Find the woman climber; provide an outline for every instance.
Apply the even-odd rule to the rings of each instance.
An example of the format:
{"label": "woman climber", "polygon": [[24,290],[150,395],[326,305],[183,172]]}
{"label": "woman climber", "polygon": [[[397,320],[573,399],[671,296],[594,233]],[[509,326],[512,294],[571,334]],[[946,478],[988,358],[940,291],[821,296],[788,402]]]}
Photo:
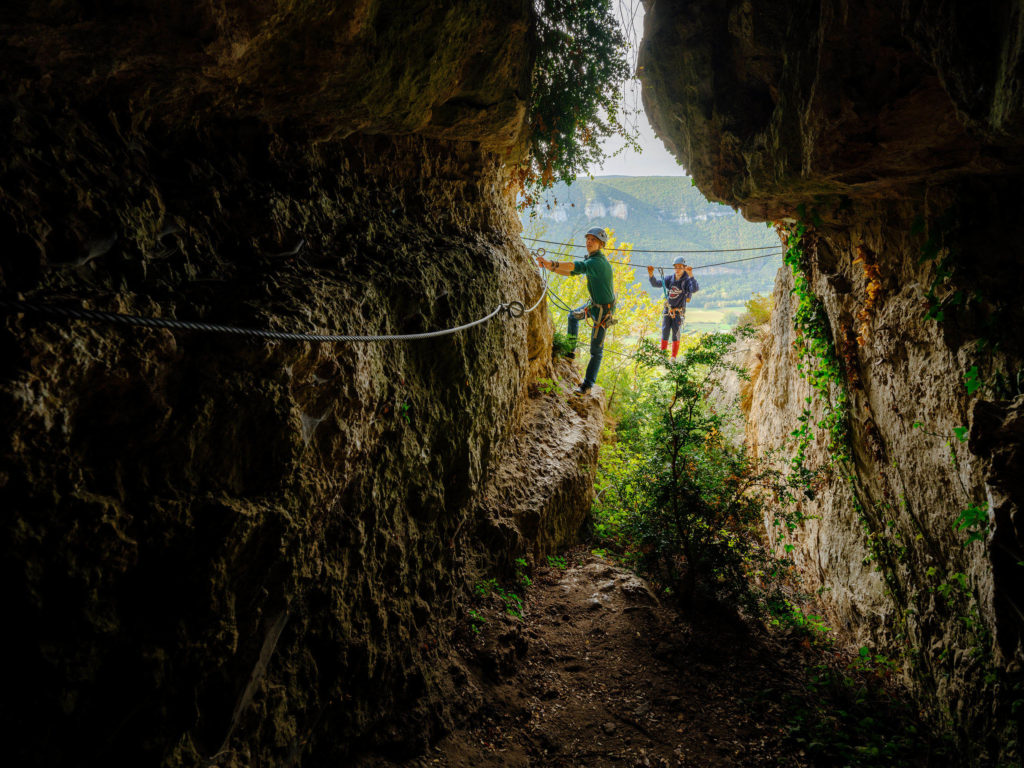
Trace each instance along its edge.
{"label": "woman climber", "polygon": [[694,293],[699,290],[699,286],[692,274],[692,267],[688,266],[682,256],[677,256],[673,261],[674,275],[661,278],[654,277],[654,266],[647,267],[650,282],[653,287],[663,287],[665,294],[665,303],[663,313],[661,349],[666,351],[670,330],[672,338],[672,358],[676,358],[678,353],[681,327],[685,317],[686,304]]}

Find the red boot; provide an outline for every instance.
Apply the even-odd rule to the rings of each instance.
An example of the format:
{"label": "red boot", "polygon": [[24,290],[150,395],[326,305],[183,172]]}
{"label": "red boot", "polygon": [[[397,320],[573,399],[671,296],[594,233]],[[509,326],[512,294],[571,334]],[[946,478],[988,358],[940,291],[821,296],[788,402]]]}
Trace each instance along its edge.
{"label": "red boot", "polygon": [[676,340],[672,342],[672,351],[671,356],[674,360],[676,358],[679,350],[680,341]]}
{"label": "red boot", "polygon": [[666,339],[662,339],[661,342],[661,350],[664,351],[667,349],[668,340]]}

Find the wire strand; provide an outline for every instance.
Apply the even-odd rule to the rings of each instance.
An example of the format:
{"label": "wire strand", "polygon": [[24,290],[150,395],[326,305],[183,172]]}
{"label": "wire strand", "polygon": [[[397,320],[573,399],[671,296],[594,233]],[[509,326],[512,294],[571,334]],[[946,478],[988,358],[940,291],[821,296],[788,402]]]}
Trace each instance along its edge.
{"label": "wire strand", "polygon": [[[704,265],[691,265],[692,270],[703,269],[731,264],[744,262],[783,255],[783,251],[778,252],[715,263]],[[636,264],[619,260],[609,260],[609,263],[620,264],[637,268],[650,268],[662,269],[667,268],[659,265]]]}
{"label": "wire strand", "polygon": [[[702,269],[755,260],[777,256],[781,256],[785,252],[781,251],[773,253],[765,254],[703,265],[691,265],[693,270]],[[608,259],[609,263],[623,265],[634,268],[645,268],[664,269],[669,268],[664,265],[637,264],[625,261]]]}
{"label": "wire strand", "polygon": [[[0,312],[29,314],[74,320],[95,321],[127,326],[226,334],[253,338],[320,343],[344,342],[408,341],[433,338],[449,335],[480,325],[503,313],[509,318],[517,318],[534,311],[543,301],[549,290],[548,282],[545,274],[541,295],[530,308],[526,309],[523,302],[516,300],[501,304],[485,317],[448,329],[411,334],[354,335],[344,334],[318,334],[276,331],[268,329],[248,328],[221,324],[124,314],[77,307],[64,307],[46,303],[0,298]],[[532,252],[535,257],[544,253],[542,248]]]}
{"label": "wire strand", "polygon": [[263,339],[289,341],[305,341],[317,343],[344,342],[405,341],[440,337],[468,329],[488,321],[504,311],[508,317],[518,317],[526,313],[521,302],[516,301],[500,305],[488,315],[477,320],[448,329],[412,334],[374,335],[314,334],[277,331],[266,329],[241,327],[219,324],[163,318],[132,315],[80,308],[63,307],[47,304],[5,299],[0,299],[0,312],[16,312],[75,320],[95,321],[137,327],[217,333]]}
{"label": "wire strand", "polygon": [[[646,249],[630,249],[634,253],[671,253],[688,254],[711,253],[730,253],[748,251],[775,249],[781,248],[781,244],[767,246],[738,248],[716,249],[680,250]],[[557,242],[528,237],[521,237],[521,239],[536,242],[554,245],[558,245],[563,247],[584,248],[587,246],[577,244]]]}

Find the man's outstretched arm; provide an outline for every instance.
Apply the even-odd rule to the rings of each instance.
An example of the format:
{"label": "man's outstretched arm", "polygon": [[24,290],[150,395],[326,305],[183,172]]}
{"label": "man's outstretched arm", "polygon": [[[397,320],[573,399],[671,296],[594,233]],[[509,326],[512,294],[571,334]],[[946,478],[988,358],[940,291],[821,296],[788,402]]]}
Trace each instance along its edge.
{"label": "man's outstretched arm", "polygon": [[566,261],[560,262],[547,260],[542,257],[538,256],[537,261],[538,265],[542,267],[550,270],[559,275],[567,276],[571,274],[574,268],[574,261]]}

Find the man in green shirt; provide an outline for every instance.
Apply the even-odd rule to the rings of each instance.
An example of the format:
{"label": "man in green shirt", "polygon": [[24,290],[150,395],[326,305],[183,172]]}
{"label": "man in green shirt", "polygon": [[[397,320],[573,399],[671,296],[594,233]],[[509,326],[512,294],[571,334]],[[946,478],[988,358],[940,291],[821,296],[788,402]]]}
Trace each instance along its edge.
{"label": "man in green shirt", "polygon": [[602,250],[609,237],[603,228],[596,227],[589,230],[586,235],[587,256],[583,259],[570,262],[556,262],[537,257],[538,265],[561,275],[586,275],[590,301],[568,314],[568,334],[575,343],[580,321],[589,316],[593,319],[594,325],[591,333],[590,358],[583,381],[575,394],[585,394],[594,386],[603,355],[603,345],[607,328],[613,315],[616,297],[614,292],[612,268]]}

